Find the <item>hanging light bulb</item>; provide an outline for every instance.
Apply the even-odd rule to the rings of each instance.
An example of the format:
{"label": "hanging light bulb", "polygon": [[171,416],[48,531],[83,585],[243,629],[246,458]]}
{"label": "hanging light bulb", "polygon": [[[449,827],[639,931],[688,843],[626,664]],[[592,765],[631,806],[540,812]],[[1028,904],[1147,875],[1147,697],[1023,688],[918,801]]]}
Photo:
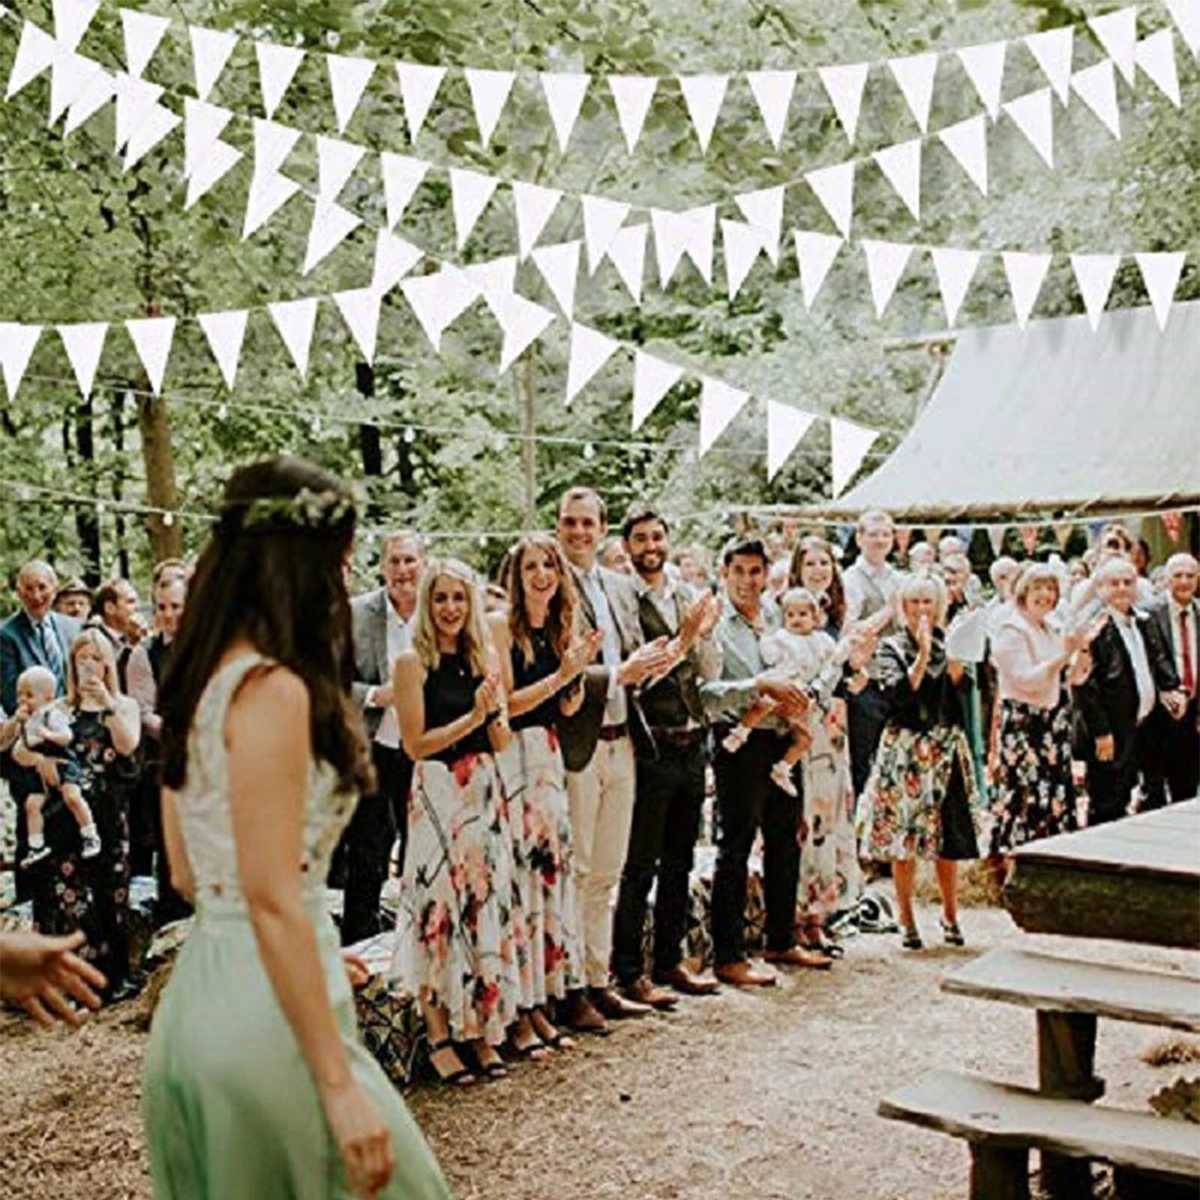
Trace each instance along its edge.
{"label": "hanging light bulb", "polygon": [[416,431],[411,425],[404,427],[403,434],[403,439],[406,444],[413,444],[416,439]]}
{"label": "hanging light bulb", "polygon": [[480,548],[486,549],[489,540],[486,534],[480,534],[477,539],[477,543]]}
{"label": "hanging light bulb", "polygon": [[228,405],[223,401],[219,406],[216,414],[217,420],[222,422],[226,421],[229,415]]}
{"label": "hanging light bulb", "polygon": [[322,429],[322,423],[319,415],[315,414],[312,417],[310,424],[310,430],[313,436],[320,436]]}
{"label": "hanging light bulb", "polygon": [[493,449],[498,453],[502,453],[507,450],[508,444],[508,437],[503,433],[498,433],[495,438],[493,444]]}
{"label": "hanging light bulb", "polygon": [[106,511],[106,503],[102,500],[98,500],[95,506],[96,512],[98,516],[103,516]]}
{"label": "hanging light bulb", "polygon": [[174,514],[168,511],[162,513],[162,522],[163,526],[169,528],[173,526],[174,522]]}
{"label": "hanging light bulb", "polygon": [[595,458],[596,450],[593,444],[589,442],[584,444],[582,451],[582,456],[587,460],[591,460]]}

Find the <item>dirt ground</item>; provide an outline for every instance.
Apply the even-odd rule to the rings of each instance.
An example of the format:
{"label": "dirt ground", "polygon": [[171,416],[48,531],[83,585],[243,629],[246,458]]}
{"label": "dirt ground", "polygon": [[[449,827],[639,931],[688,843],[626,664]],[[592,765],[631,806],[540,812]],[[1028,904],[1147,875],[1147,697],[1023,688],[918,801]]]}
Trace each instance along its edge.
{"label": "dirt ground", "polygon": [[[970,910],[962,919],[970,947],[904,954],[896,937],[861,936],[848,941],[846,958],[829,973],[793,972],[778,989],[684,1001],[677,1013],[624,1023],[607,1039],[589,1039],[550,1062],[523,1064],[509,1079],[454,1093],[430,1087],[415,1088],[408,1100],[460,1200],[575,1200],[620,1196],[640,1200],[705,1200],[751,1196],[777,1200],[959,1200],[967,1194],[967,1151],[960,1141],[876,1117],[877,1098],[930,1066],[964,1069],[1019,1083],[1035,1083],[1034,1016],[1028,1010],[941,994],[939,977],[981,950],[1011,941],[1094,958],[1124,959],[1200,975],[1194,955],[1022,936],[1000,910]],[[13,1015],[0,1016],[0,1189],[8,1200],[48,1200],[70,1194],[108,1200],[151,1197],[138,1112],[138,1082],[145,1034],[118,1008],[76,1033],[39,1031]],[[1142,1109],[1152,1091],[1197,1067],[1149,1067],[1138,1055],[1163,1037],[1146,1028],[1102,1021],[1097,1071],[1108,1080],[1107,1104]],[[931,937],[936,920],[930,911],[922,923]]]}

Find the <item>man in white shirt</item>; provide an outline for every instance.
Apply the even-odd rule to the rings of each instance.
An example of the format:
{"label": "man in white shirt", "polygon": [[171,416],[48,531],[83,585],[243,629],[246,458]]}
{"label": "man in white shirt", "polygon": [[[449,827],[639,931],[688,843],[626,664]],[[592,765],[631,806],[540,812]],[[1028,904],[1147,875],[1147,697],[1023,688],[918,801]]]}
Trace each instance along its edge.
{"label": "man in white shirt", "polygon": [[379,901],[393,843],[399,838],[399,864],[402,871],[407,829],[407,804],[414,765],[402,750],[393,700],[392,673],[396,658],[411,646],[420,578],[424,565],[424,548],[420,536],[412,530],[398,530],[383,537],[378,568],[384,586],[351,599],[355,668],[352,696],[363,711],[372,746],[378,789],[375,795],[362,797],[337,853],[345,865],[342,943],[348,945],[379,933]]}

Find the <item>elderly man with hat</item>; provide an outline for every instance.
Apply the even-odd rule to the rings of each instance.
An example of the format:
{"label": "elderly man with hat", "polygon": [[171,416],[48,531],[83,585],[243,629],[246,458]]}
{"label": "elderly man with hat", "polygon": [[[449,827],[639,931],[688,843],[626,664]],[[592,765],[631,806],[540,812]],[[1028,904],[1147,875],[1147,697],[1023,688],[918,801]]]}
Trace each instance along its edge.
{"label": "elderly man with hat", "polygon": [[81,578],[75,577],[70,579],[59,588],[54,597],[53,610],[58,614],[69,617],[82,623],[87,621],[92,607],[92,591]]}

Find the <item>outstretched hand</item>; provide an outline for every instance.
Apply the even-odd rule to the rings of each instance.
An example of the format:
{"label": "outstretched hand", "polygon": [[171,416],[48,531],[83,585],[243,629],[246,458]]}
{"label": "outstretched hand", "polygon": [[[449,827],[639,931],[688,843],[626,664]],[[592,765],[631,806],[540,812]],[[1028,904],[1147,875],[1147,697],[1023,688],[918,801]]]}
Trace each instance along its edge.
{"label": "outstretched hand", "polygon": [[11,1001],[26,1009],[40,1024],[51,1026],[58,1019],[72,1026],[81,1025],[87,1013],[74,1007],[68,997],[90,1009],[99,1009],[101,1002],[98,994],[107,984],[106,978],[95,968],[73,953],[85,943],[84,933],[78,932],[57,938],[34,933],[0,934],[0,998]]}

